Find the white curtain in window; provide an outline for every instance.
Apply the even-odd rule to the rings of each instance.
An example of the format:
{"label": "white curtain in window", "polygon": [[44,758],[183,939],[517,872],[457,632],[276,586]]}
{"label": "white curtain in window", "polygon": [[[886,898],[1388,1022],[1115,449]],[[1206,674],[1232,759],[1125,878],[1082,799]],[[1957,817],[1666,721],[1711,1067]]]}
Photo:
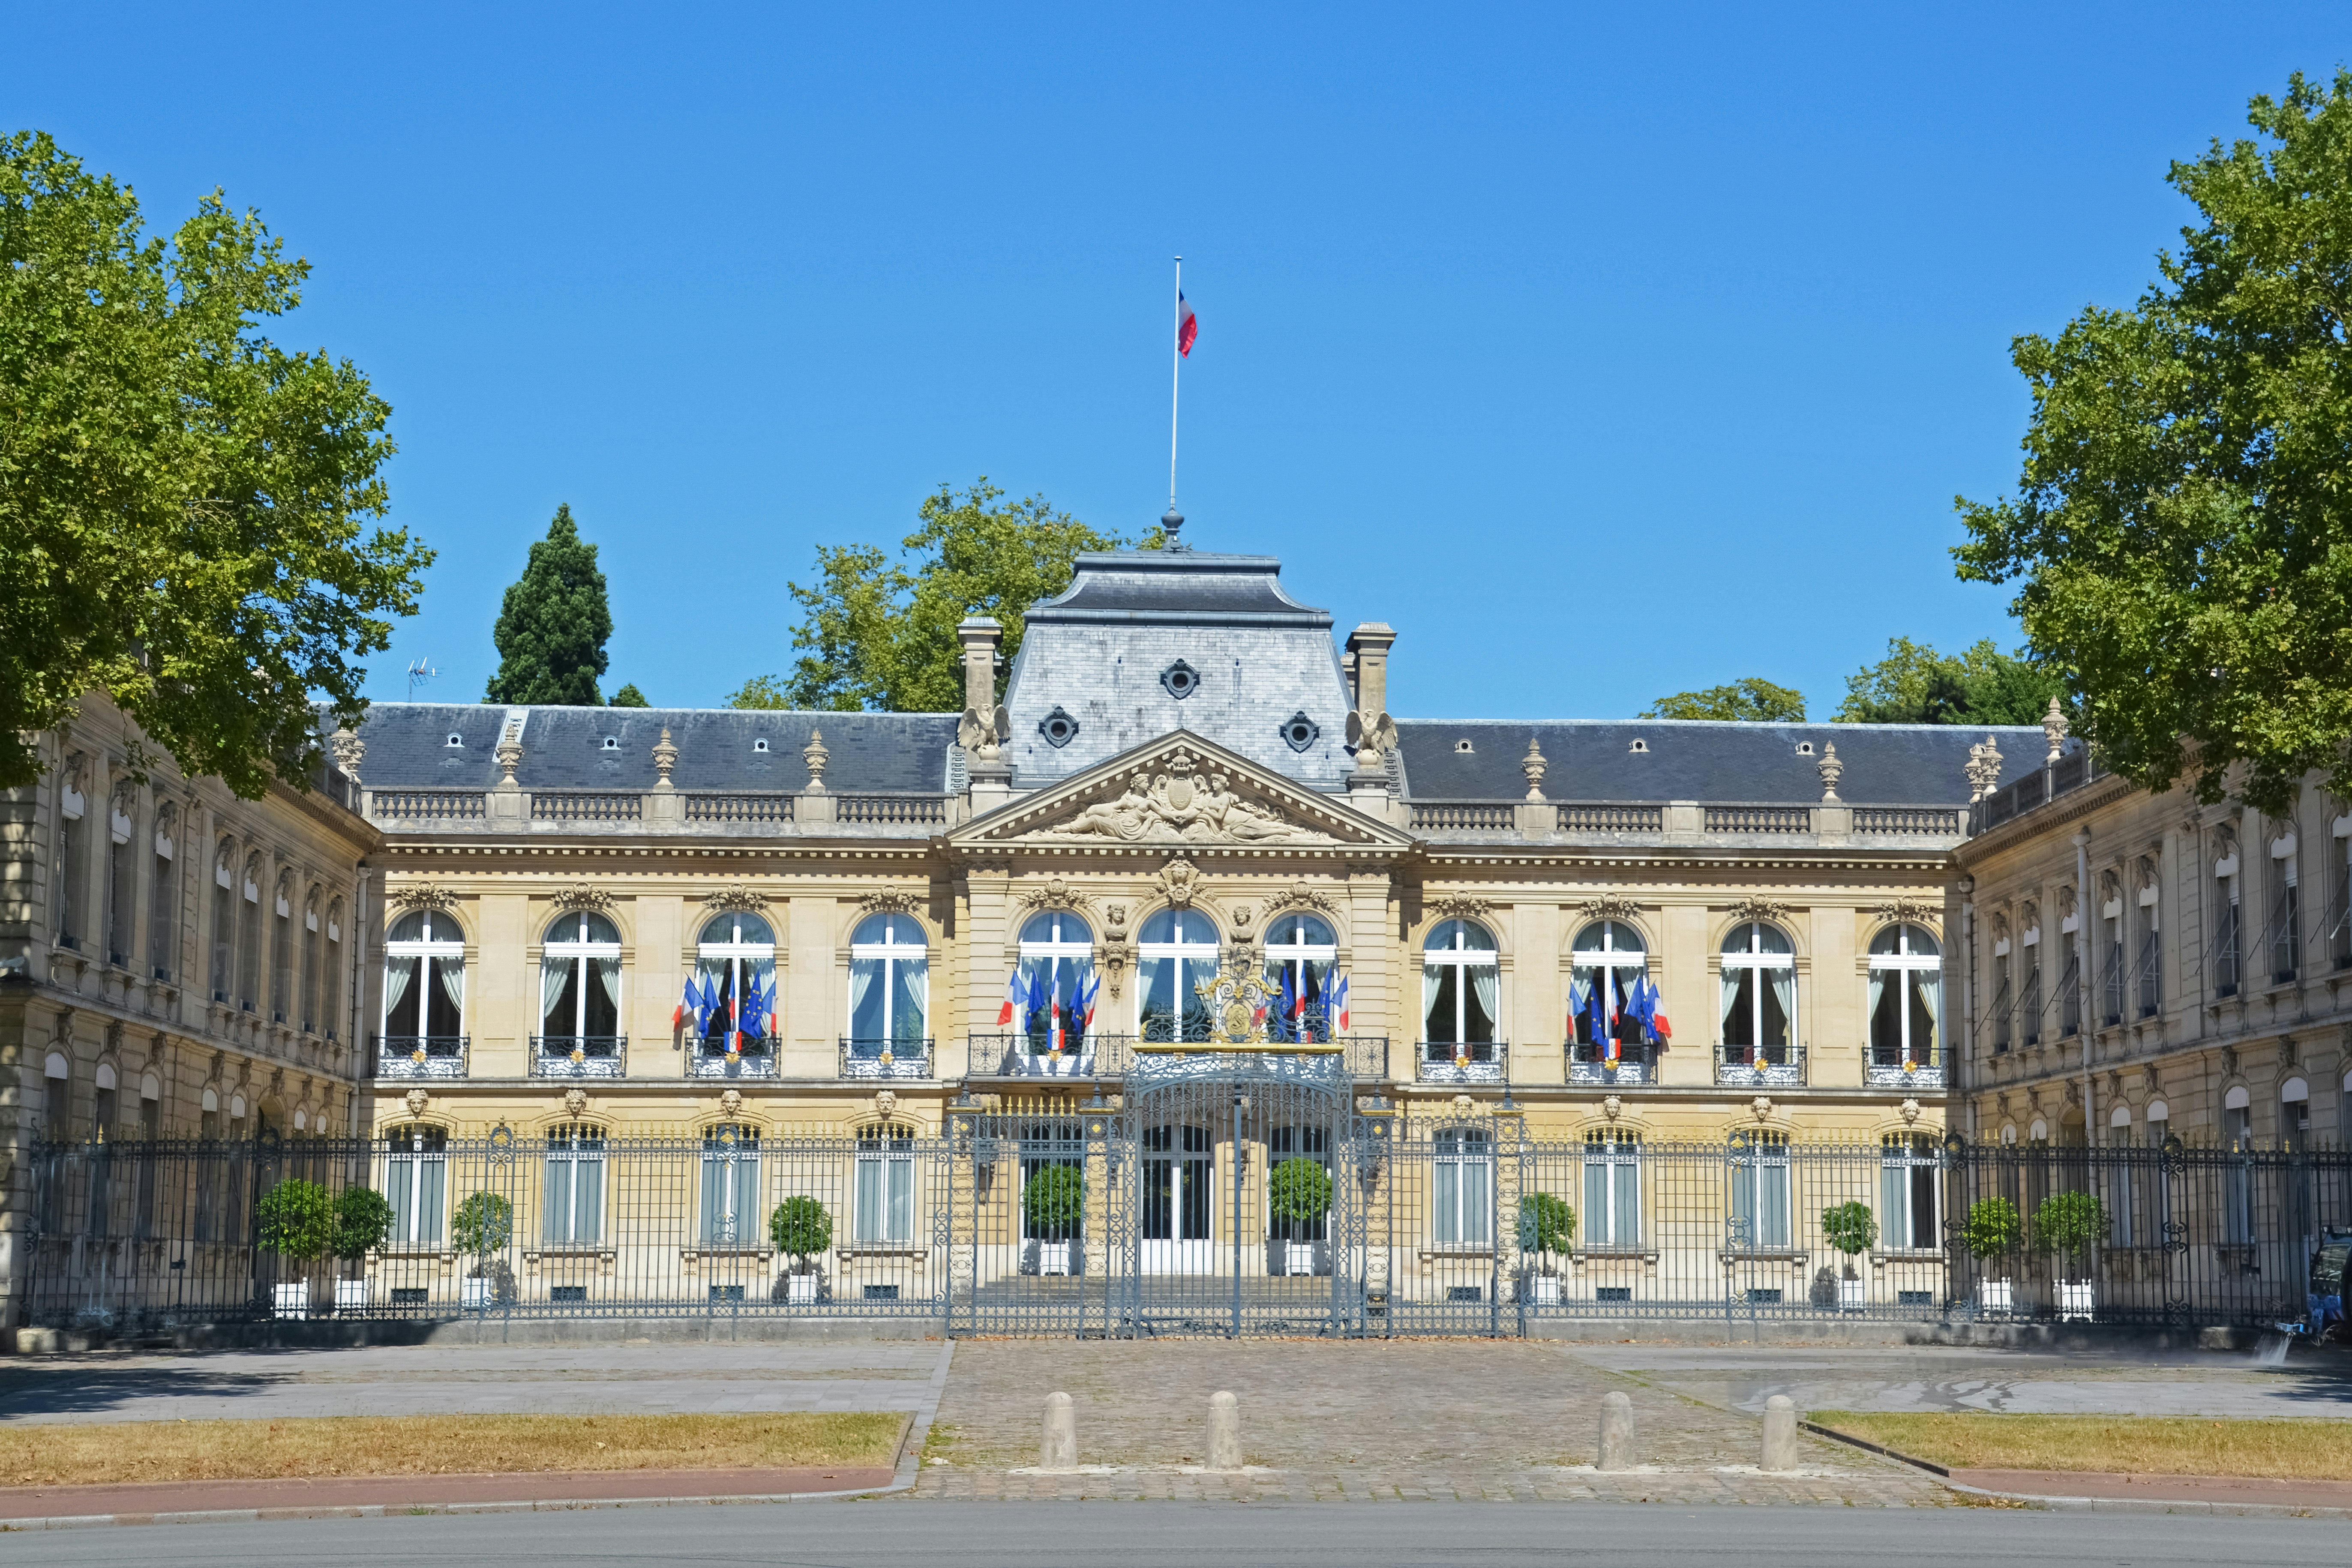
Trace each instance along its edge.
{"label": "white curtain in window", "polygon": [[1768,971],[1775,997],[1784,1020],[1784,1032],[1781,1038],[1772,1044],[1786,1045],[1793,1041],[1794,1028],[1793,998],[1794,985],[1794,970],[1790,968],[1776,968]]}
{"label": "white curtain in window", "polygon": [[1733,1037],[1732,1021],[1740,998],[1742,982],[1753,972],[1727,967],[1721,973],[1721,1011],[1725,1040],[1728,1043]]}
{"label": "white curtain in window", "polygon": [[1884,1040],[1880,1039],[1880,1009],[1886,984],[1891,976],[1891,972],[1874,968],[1868,972],[1866,1012],[1866,1026],[1871,1030],[1873,1046],[1882,1048],[1891,1048],[1900,1044],[1900,1025],[1898,1021]]}
{"label": "white curtain in window", "polygon": [[595,971],[600,987],[606,1001],[617,1012],[619,1002],[620,974],[620,960],[616,957],[594,959]]}
{"label": "white curtain in window", "polygon": [[549,956],[542,959],[541,1004],[542,1034],[551,1036],[569,1036],[574,1033],[575,1017],[570,1016],[559,1018],[554,1016],[556,1008],[579,961],[575,958]]}
{"label": "white curtain in window", "polygon": [[[1926,970],[1913,973],[1910,976],[1916,1009],[1910,1049],[1916,1060],[1925,1060],[1935,1048],[1935,1037],[1940,1031],[1940,971]],[[1917,1023],[1922,1019],[1927,1024],[1927,1037],[1923,1037]]]}
{"label": "white curtain in window", "polygon": [[1475,998],[1486,1019],[1490,1038],[1494,1036],[1499,1020],[1498,1006],[1498,969],[1482,966],[1468,969]]}
{"label": "white curtain in window", "polygon": [[464,988],[464,966],[462,958],[436,959],[434,966],[439,977],[443,991],[453,1009],[462,1021]]}
{"label": "white curtain in window", "polygon": [[894,1041],[915,1042],[926,1037],[928,961],[924,959],[909,960],[896,960],[898,994],[894,1001],[892,1028]]}
{"label": "white curtain in window", "polygon": [[[1423,989],[1423,1015],[1425,1021],[1429,1019],[1435,1005],[1437,996],[1442,982],[1441,966],[1427,963],[1424,967]],[[1429,1029],[1429,1037],[1434,1037],[1434,1029]]]}
{"label": "white curtain in window", "polygon": [[868,1037],[878,1035],[879,1011],[878,1005],[874,1008],[874,1023],[869,1026],[867,1022],[869,995],[881,970],[881,960],[854,959],[850,966],[849,1013],[852,1037]]}
{"label": "white curtain in window", "polygon": [[384,1008],[387,1021],[394,1016],[414,980],[420,959],[413,956],[396,957],[386,959]]}

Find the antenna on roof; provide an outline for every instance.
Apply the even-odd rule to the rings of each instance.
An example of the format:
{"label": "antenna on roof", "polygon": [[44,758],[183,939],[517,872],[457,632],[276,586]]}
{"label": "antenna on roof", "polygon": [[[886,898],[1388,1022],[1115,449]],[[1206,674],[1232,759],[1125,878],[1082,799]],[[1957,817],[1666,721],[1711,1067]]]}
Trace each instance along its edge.
{"label": "antenna on roof", "polygon": [[420,658],[408,666],[406,670],[408,700],[413,701],[417,685],[436,676],[439,672],[430,665],[429,658]]}

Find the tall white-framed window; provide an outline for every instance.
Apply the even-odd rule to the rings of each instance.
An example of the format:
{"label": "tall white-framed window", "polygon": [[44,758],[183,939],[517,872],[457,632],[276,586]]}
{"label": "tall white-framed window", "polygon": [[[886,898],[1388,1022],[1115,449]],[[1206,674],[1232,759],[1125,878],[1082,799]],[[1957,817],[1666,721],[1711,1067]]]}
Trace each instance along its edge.
{"label": "tall white-framed window", "polygon": [[295,994],[297,952],[294,913],[295,888],[291,873],[280,876],[273,899],[271,985],[270,1005],[274,1022],[284,1023],[295,1021],[297,1007]]}
{"label": "tall white-framed window", "polygon": [[429,1055],[457,1055],[464,1032],[465,935],[454,916],[443,910],[417,910],[402,916],[393,926],[385,944],[383,1035],[387,1047],[405,1054],[420,1048]]}
{"label": "tall white-framed window", "polygon": [[2215,864],[2216,911],[2213,944],[2215,995],[2221,997],[2235,995],[2242,984],[2243,926],[2242,898],[2241,858],[2233,846],[2230,853]]}
{"label": "tall white-framed window", "polygon": [[2021,914],[2019,1018],[2020,1042],[2028,1047],[2040,1044],[2043,1031],[2042,955],[2038,906],[2028,902]]}
{"label": "tall white-framed window", "polygon": [[761,1211],[761,1147],[758,1129],[748,1125],[722,1124],[708,1129],[703,1136],[701,1164],[700,1239],[706,1247],[752,1247],[765,1244],[764,1215]]}
{"label": "tall white-framed window", "polygon": [[900,914],[877,914],[861,922],[852,937],[848,1037],[854,1042],[889,1043],[895,1055],[919,1055],[898,1047],[919,1047],[928,1037],[928,948],[925,930],[912,916]]}
{"label": "tall white-framed window", "polygon": [[127,969],[131,963],[135,874],[139,858],[131,846],[136,828],[131,813],[135,807],[135,794],[124,790],[110,801],[107,858],[107,958],[110,963]]}
{"label": "tall white-framed window", "polygon": [[[2121,1161],[2105,1163],[2105,1198],[2109,1217],[2108,1245],[2118,1248],[2137,1246],[2137,1223],[2144,1170],[2135,1158],[2127,1156]],[[2127,1104],[2118,1104],[2111,1110],[2106,1146],[2116,1151],[2130,1151],[2134,1146],[2132,1111]]]}
{"label": "tall white-framed window", "polygon": [[1158,1042],[1202,1042],[1211,1038],[1212,1021],[1207,1001],[1199,994],[1202,984],[1214,982],[1219,963],[1219,943],[1214,921],[1203,911],[1188,909],[1164,909],[1145,920],[1139,934],[1138,1033],[1143,1040]]}
{"label": "tall white-framed window", "polygon": [[1270,1039],[1290,1043],[1323,1043],[1330,1040],[1338,1024],[1328,996],[1338,955],[1336,933],[1327,922],[1312,913],[1286,913],[1276,918],[1267,928],[1265,948],[1265,981],[1273,991],[1267,1033]]}
{"label": "tall white-framed window", "polygon": [[1441,921],[1423,942],[1423,999],[1424,1054],[1429,1061],[1448,1061],[1464,1056],[1474,1061],[1493,1061],[1499,1013],[1499,956],[1496,940],[1485,927],[1465,920]]}
{"label": "tall white-framed window", "polygon": [[2254,1185],[2252,1165],[2254,1146],[2249,1089],[2235,1085],[2225,1091],[2221,1121],[2222,1137],[2226,1152],[2240,1157],[2226,1167],[2225,1192],[2224,1239],[2231,1244],[2247,1245],[2254,1241]]}
{"label": "tall white-framed window", "polygon": [[913,1129],[902,1124],[866,1126],[857,1131],[853,1204],[853,1239],[862,1243],[906,1243],[913,1239],[915,1165]]}
{"label": "tall white-framed window", "polygon": [[1031,1049],[1035,1052],[1076,1048],[1090,1032],[1088,994],[1094,977],[1091,926],[1074,910],[1050,910],[1033,914],[1024,924],[1019,938],[1019,965],[1024,994],[1040,1005],[1025,1005],[1018,1022]]}
{"label": "tall white-framed window", "polygon": [[168,805],[160,812],[153,837],[152,881],[148,947],[149,963],[154,979],[172,981],[178,977],[180,967],[178,942],[182,892],[174,837],[176,816]]}
{"label": "tall white-framed window", "polygon": [[605,1133],[602,1127],[577,1123],[556,1126],[548,1134],[542,1212],[543,1240],[556,1246],[593,1245],[602,1240],[602,1220],[604,1205]]}
{"label": "tall white-framed window", "polygon": [[2283,984],[2294,980],[2299,973],[2301,944],[2301,907],[2296,837],[2291,830],[2271,845],[2273,892],[2269,926],[2269,961],[2273,984]]}
{"label": "tall white-framed window", "polygon": [[1883,1136],[1881,1163],[1880,1247],[1890,1250],[1940,1249],[1942,1243],[1938,1209],[1941,1162],[1935,1138],[1923,1133],[1892,1133]]}
{"label": "tall white-framed window", "polygon": [[1874,1066],[1931,1066],[1939,1062],[1941,954],[1939,942],[1926,926],[1906,922],[1885,927],[1872,939],[1868,953],[1867,1002]]}
{"label": "tall white-framed window", "polygon": [[583,910],[561,913],[544,931],[540,995],[542,1051],[565,1056],[577,1047],[586,1055],[612,1056],[618,1045],[622,957],[620,934],[614,923],[604,915]]}
{"label": "tall white-framed window", "polygon": [[[1572,945],[1569,1027],[1580,1060],[1599,1060],[1607,1041],[1613,1037],[1622,1047],[1643,1044],[1643,1028],[1629,1013],[1633,984],[1646,972],[1648,961],[1643,940],[1637,929],[1620,921],[1594,921],[1579,931]],[[1596,1032],[1596,990],[1601,1005]]]}
{"label": "tall white-framed window", "polygon": [[2123,1021],[2126,990],[2124,910],[2119,881],[2111,871],[2103,879],[2103,900],[2099,913],[2099,940],[2101,953],[2101,1016],[2103,1026],[2116,1026]]}
{"label": "tall white-framed window", "polygon": [[2138,954],[2133,968],[2137,978],[2137,1007],[2139,1018],[2154,1016],[2161,1006],[2162,969],[2160,938],[2160,905],[2156,857],[2148,856],[2138,860],[2135,895],[2139,924]]}
{"label": "tall white-framed window", "polygon": [[224,839],[216,853],[211,897],[211,927],[210,988],[214,1002],[229,1004],[234,983],[235,923],[236,912],[235,856],[234,846]]}
{"label": "tall white-framed window", "polygon": [[303,915],[301,974],[299,983],[300,1012],[303,1032],[317,1033],[320,1026],[322,992],[321,960],[323,936],[320,893],[315,888],[305,896]]}
{"label": "tall white-framed window", "polygon": [[1753,921],[1737,924],[1727,937],[1721,953],[1721,1026],[1725,1062],[1742,1065],[1786,1065],[1796,1059],[1796,977],[1793,947],[1787,934],[1770,923]]}
{"label": "tall white-framed window", "polygon": [[1732,1212],[1746,1247],[1752,1250],[1784,1250],[1791,1247],[1790,1198],[1790,1163],[1788,1136],[1779,1131],[1759,1131],[1741,1135],[1736,1140],[1731,1172]]}
{"label": "tall white-framed window", "polygon": [[260,880],[265,876],[261,856],[257,852],[247,858],[239,891],[242,900],[237,947],[238,967],[237,1000],[242,1010],[256,1011],[262,998],[261,975],[263,936]]}
{"label": "tall white-framed window", "polygon": [[1584,1212],[1579,1218],[1582,1242],[1587,1248],[1628,1249],[1638,1247],[1641,1242],[1641,1192],[1640,1142],[1635,1132],[1596,1129],[1586,1133],[1583,1152]]}
{"label": "tall white-framed window", "polygon": [[772,1016],[777,1010],[774,991],[775,949],[772,926],[756,912],[736,910],[720,912],[704,923],[696,952],[700,992],[709,1008],[701,1025],[700,1047],[704,1052],[725,1053],[731,1035],[740,1035],[740,1048],[754,1055],[765,1050],[771,1037],[765,1024],[749,1031],[739,1026],[745,1002]]}
{"label": "tall white-framed window", "polygon": [[425,1123],[393,1127],[386,1135],[385,1194],[393,1210],[394,1223],[389,1245],[395,1248],[438,1248],[443,1237],[446,1173],[446,1131]]}
{"label": "tall white-framed window", "polygon": [[324,958],[324,1002],[321,1022],[325,1037],[331,1040],[339,1038],[339,1028],[343,1020],[344,951],[342,946],[343,904],[340,897],[327,906]]}
{"label": "tall white-framed window", "polygon": [[1437,1245],[1489,1246],[1493,1234],[1493,1144],[1487,1131],[1473,1128],[1440,1128],[1433,1132],[1431,1201],[1433,1240]]}

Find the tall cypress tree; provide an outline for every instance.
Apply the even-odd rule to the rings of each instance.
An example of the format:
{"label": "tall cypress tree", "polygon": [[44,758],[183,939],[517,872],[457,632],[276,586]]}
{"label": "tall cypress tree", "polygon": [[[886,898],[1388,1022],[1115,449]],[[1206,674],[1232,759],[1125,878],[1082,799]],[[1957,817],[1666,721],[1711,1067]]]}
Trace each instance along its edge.
{"label": "tall cypress tree", "polygon": [[608,666],[604,645],[613,630],[604,577],[597,564],[597,546],[581,541],[567,503],[558,507],[545,540],[531,544],[522,577],[507,590],[493,637],[503,661],[488,687],[488,702],[602,706],[596,680]]}

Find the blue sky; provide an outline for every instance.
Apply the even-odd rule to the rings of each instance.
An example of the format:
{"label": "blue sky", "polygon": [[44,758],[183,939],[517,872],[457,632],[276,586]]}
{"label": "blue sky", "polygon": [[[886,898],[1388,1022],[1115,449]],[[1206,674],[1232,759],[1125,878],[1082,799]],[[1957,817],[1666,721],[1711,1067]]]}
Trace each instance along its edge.
{"label": "blue sky", "polygon": [[393,518],[439,550],[422,610],[373,667],[371,695],[400,698],[405,661],[429,657],[444,700],[481,696],[499,599],[561,500],[601,547],[617,622],[605,690],[634,680],[659,705],[716,704],[747,676],[789,667],[790,597],[819,542],[896,542],[927,490],[985,475],[1108,529],[1137,533],[1165,507],[1171,256],[1181,251],[1202,335],[1185,373],[1181,505],[1197,547],[1279,553],[1296,597],[1398,627],[1391,706],[1419,716],[1629,716],[1663,693],[1755,674],[1801,688],[1825,718],[1851,672],[1902,633],[1946,647],[2017,636],[2004,593],[1952,579],[1953,495],[1994,496],[2012,483],[2029,401],[2007,358],[2010,337],[2136,297],[2188,214],[2162,180],[2168,162],[2242,132],[2245,100],[2352,57],[2339,7],[2265,5],[1896,7],[43,7],[13,16],[0,124],[45,129],[173,222],[215,184],[263,216],[316,271],[280,341],[352,358],[394,405]]}

